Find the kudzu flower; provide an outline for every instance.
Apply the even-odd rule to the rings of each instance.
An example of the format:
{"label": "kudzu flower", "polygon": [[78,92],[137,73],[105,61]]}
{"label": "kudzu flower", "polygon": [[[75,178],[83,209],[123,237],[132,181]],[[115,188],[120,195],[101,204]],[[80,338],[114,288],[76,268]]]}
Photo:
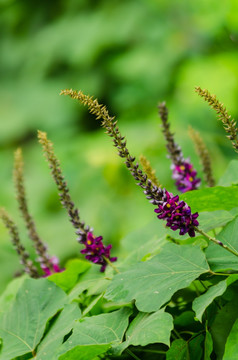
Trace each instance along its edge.
{"label": "kudzu flower", "polygon": [[103,237],[102,236],[96,237],[94,236],[92,232],[88,232],[86,241],[79,241],[85,245],[85,249],[81,250],[80,252],[85,255],[85,258],[93,263],[101,265],[100,272],[104,272],[107,265],[107,259],[111,262],[115,262],[117,259],[117,257],[110,257],[110,251],[113,245],[109,245],[105,247],[102,241]]}
{"label": "kudzu flower", "polygon": [[171,228],[174,231],[180,229],[179,235],[183,235],[188,233],[190,237],[195,237],[195,232],[194,227],[198,226],[199,224],[197,220],[198,214],[197,212],[193,214],[191,212],[191,208],[183,201],[179,201],[179,195],[173,196],[173,194],[166,191],[163,199],[158,206],[158,208],[154,210],[158,215],[157,217],[167,221],[166,226]]}
{"label": "kudzu flower", "polygon": [[[180,235],[187,233],[192,237],[195,237],[195,227],[199,224],[196,218],[198,217],[198,213],[191,214],[191,209],[185,202],[179,201],[179,197],[167,192],[167,189],[162,189],[154,184],[152,180],[139,168],[139,164],[135,162],[135,157],[131,155],[126,145],[126,141],[124,136],[122,136],[120,132],[114,117],[110,116],[106,107],[98,103],[97,99],[95,99],[82,93],[82,91],[77,92],[72,90],[63,90],[60,94],[69,95],[71,98],[79,100],[84,105],[88,106],[90,112],[96,116],[96,118],[102,120],[101,125],[105,128],[108,135],[113,138],[114,145],[118,150],[118,155],[125,159],[126,166],[134,178],[137,182],[137,185],[141,187],[148,200],[154,205],[158,206],[158,209],[154,210],[159,214],[158,217],[167,221],[166,226],[170,227],[173,230],[180,229]],[[175,153],[179,156],[181,152],[177,146]],[[167,111],[166,107],[163,107],[164,111]],[[168,205],[165,209],[165,205]]]}
{"label": "kudzu flower", "polygon": [[199,178],[196,178],[197,174],[197,171],[192,167],[194,166],[190,163],[189,159],[184,159],[184,161],[179,165],[172,164],[171,168],[173,172],[172,177],[172,178],[176,180],[176,186],[178,190],[184,193],[185,192],[197,189],[199,186],[201,182]]}
{"label": "kudzu flower", "polygon": [[64,271],[64,269],[61,269],[59,266],[59,259],[55,256],[54,256],[50,258],[49,261],[51,265],[51,268],[47,267],[46,265],[41,262],[41,268],[45,274],[43,277],[47,277],[55,273],[58,273]]}
{"label": "kudzu flower", "polygon": [[162,130],[166,141],[166,145],[172,164],[171,168],[173,172],[171,177],[176,180],[176,186],[178,190],[184,193],[185,192],[197,189],[201,183],[200,179],[196,177],[197,173],[192,164],[191,164],[189,159],[184,159],[184,157],[181,148],[175,143],[173,134],[170,131],[170,125],[168,121],[168,110],[166,106],[165,102],[159,104],[158,109],[159,107],[159,113],[162,123]]}
{"label": "kudzu flower", "polygon": [[[88,226],[85,226],[85,223],[81,220],[79,216],[79,212],[71,198],[68,187],[63,175],[60,165],[60,163],[55,154],[54,151],[52,142],[48,140],[47,135],[45,132],[38,131],[38,137],[43,149],[51,170],[52,176],[56,184],[59,191],[59,195],[61,203],[66,210],[69,216],[71,222],[76,231],[75,231],[78,236],[77,241],[83,244],[87,247],[79,252],[86,255],[86,259],[93,262],[93,263],[101,265],[100,271],[104,273],[107,263],[116,261],[118,259],[115,257],[110,258],[110,250],[113,245],[104,246],[102,242],[103,237],[94,237],[92,233],[93,229]],[[49,271],[48,267],[45,267],[46,271]]]}

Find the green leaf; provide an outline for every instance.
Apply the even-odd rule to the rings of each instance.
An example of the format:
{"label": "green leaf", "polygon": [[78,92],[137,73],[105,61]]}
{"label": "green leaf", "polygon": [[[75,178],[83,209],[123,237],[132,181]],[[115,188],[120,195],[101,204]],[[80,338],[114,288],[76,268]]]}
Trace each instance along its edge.
{"label": "green leaf", "polygon": [[238,184],[238,160],[232,160],[228,165],[228,166],[224,174],[220,179],[218,183],[219,186],[227,186],[234,185]]}
{"label": "green leaf", "polygon": [[102,292],[107,286],[109,284],[109,280],[108,273],[110,273],[111,269],[106,269],[106,274],[99,271],[99,266],[97,265],[92,265],[90,269],[85,273],[81,275],[77,283],[74,287],[70,292],[69,295],[69,299],[70,301],[77,300],[78,297],[83,291],[88,290],[90,294],[98,294]]}
{"label": "green leaf", "polygon": [[197,212],[223,210],[230,210],[237,207],[238,201],[238,190],[236,186],[232,186],[228,187],[216,186],[218,187],[207,188],[200,190],[191,191],[187,192],[181,196],[181,199],[185,201],[191,208],[193,212]]}
{"label": "green leaf", "polygon": [[229,222],[233,220],[235,216],[233,215],[229,212],[225,210],[219,210],[215,211],[209,212],[204,211],[199,214],[199,224],[201,228],[205,231],[208,231],[215,228],[224,226]]}
{"label": "green leaf", "polygon": [[[60,360],[68,359],[69,353],[70,355],[72,351],[74,354],[80,354],[83,349],[82,345],[106,345],[117,344],[121,343],[124,333],[128,325],[128,319],[131,313],[131,310],[127,308],[121,308],[123,309],[106,314],[102,314],[95,316],[84,318],[76,323],[73,329],[73,333],[67,341],[60,347],[58,351],[58,355],[63,355],[60,356]],[[87,351],[91,349],[88,346]]]}
{"label": "green leaf", "polygon": [[210,356],[213,350],[213,344],[212,337],[209,331],[206,331],[206,334],[204,344],[204,360],[210,360],[211,358]]}
{"label": "green leaf", "polygon": [[237,360],[237,353],[238,335],[238,319],[237,319],[232,327],[231,331],[227,339],[227,341],[225,347],[225,352],[223,358],[223,360]]}
{"label": "green leaf", "polygon": [[85,272],[91,267],[91,263],[78,259],[73,259],[68,261],[65,267],[66,269],[62,272],[53,274],[47,278],[49,280],[53,282],[58,286],[61,287],[64,291],[68,291],[73,288],[73,287],[76,283],[79,275]]}
{"label": "green leaf", "polygon": [[228,302],[222,309],[218,311],[217,315],[211,326],[210,330],[212,337],[214,346],[214,350],[217,356],[217,360],[223,360],[224,351],[227,338],[232,328],[232,327],[238,316],[237,298],[235,297],[232,301]]}
{"label": "green leaf", "polygon": [[9,310],[1,316],[0,335],[3,340],[3,345],[0,357],[1,360],[10,359],[31,352],[33,352],[43,336],[47,321],[53,317],[67,302],[67,298],[65,293],[53,283],[48,281],[47,279],[26,279],[16,295],[16,299]]}
{"label": "green leaf", "polygon": [[111,345],[109,344],[102,344],[98,345],[79,345],[75,347],[71,350],[57,358],[60,360],[92,360],[96,359],[96,356],[106,353],[111,347]]}
{"label": "green leaf", "polygon": [[210,287],[205,293],[195,299],[193,302],[192,308],[196,314],[196,318],[200,321],[202,322],[202,316],[205,310],[213,301],[216,297],[220,296],[226,291],[227,287],[235,281],[238,280],[238,275],[230,275],[226,280],[222,281],[215,285]]}
{"label": "green leaf", "polygon": [[137,308],[143,312],[151,312],[156,311],[178,290],[186,287],[201,274],[210,271],[203,252],[198,248],[185,245],[181,246],[172,243],[168,243],[161,251],[162,252],[150,260],[133,265],[131,269],[115,276],[112,280],[106,292],[105,296],[108,300],[117,301],[131,301],[135,298]]}
{"label": "green leaf", "polygon": [[158,343],[162,343],[170,346],[170,334],[173,327],[173,320],[172,316],[168,313],[164,312],[164,309],[162,309],[152,314],[139,312],[135,319],[131,323],[126,333],[126,341],[119,345],[114,352],[118,355],[123,351],[130,345],[135,345],[145,346],[149,344]]}
{"label": "green leaf", "polygon": [[122,239],[121,243],[123,250],[129,254],[125,259],[122,264],[123,269],[128,268],[128,264],[130,265],[139,261],[148,254],[150,254],[159,249],[166,243],[166,238],[167,230],[164,223],[156,218],[144,227],[137,230],[129,234],[123,239]]}
{"label": "green leaf", "polygon": [[[210,266],[213,271],[218,271],[231,269],[232,270],[238,270],[238,257],[227,251],[221,247],[211,242],[208,247],[205,251],[206,256]],[[238,216],[234,220],[227,224],[224,229],[215,237],[226,245],[235,250],[238,251],[238,246],[236,234],[238,233]]]}
{"label": "green leaf", "polygon": [[25,275],[18,278],[14,279],[9,283],[7,287],[3,293],[0,298],[0,315],[2,312],[6,312],[6,310],[10,307],[12,303],[15,299],[17,293],[20,287],[26,278],[27,277],[29,276]]}
{"label": "green leaf", "polygon": [[166,356],[166,360],[190,360],[190,358],[188,344],[185,340],[181,339],[176,339],[178,340],[174,340],[169,350],[167,351]]}
{"label": "green leaf", "polygon": [[59,347],[63,342],[64,336],[68,334],[71,330],[76,320],[78,320],[81,316],[81,312],[77,304],[66,304],[63,310],[60,314],[47,333],[43,340],[40,344],[37,349],[37,360],[53,360],[58,358],[55,355]]}

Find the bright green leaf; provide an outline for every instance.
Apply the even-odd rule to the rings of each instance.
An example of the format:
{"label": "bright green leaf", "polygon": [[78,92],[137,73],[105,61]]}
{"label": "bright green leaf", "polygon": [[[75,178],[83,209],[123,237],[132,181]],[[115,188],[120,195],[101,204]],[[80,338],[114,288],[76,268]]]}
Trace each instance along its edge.
{"label": "bright green leaf", "polygon": [[62,288],[65,291],[67,291],[73,288],[73,287],[76,283],[79,275],[85,272],[91,267],[91,263],[78,259],[73,259],[68,261],[65,267],[66,268],[63,272],[59,273],[52,274],[48,279],[53,282],[58,286]]}
{"label": "bright green leaf", "polygon": [[49,330],[37,349],[37,360],[51,360],[58,359],[54,356],[57,351],[59,347],[62,343],[65,335],[69,333],[73,327],[75,320],[78,320],[81,316],[81,312],[77,304],[66,304],[63,310],[58,317]]}
{"label": "bright green leaf", "polygon": [[24,275],[24,276],[14,279],[9,283],[7,287],[3,293],[0,298],[0,315],[2,312],[6,312],[9,307],[10,307],[16,296],[18,290],[24,281],[27,276],[28,275]]}
{"label": "bright green leaf", "polygon": [[109,344],[101,344],[97,345],[80,345],[76,346],[71,350],[57,358],[60,360],[92,360],[96,359],[96,356],[106,353],[110,348],[112,346]]}
{"label": "bright green leaf", "polygon": [[44,332],[47,321],[55,315],[67,302],[67,298],[65,293],[53,283],[48,281],[47,279],[40,279],[36,280],[32,279],[26,279],[16,295],[16,298],[10,309],[5,313],[3,315],[1,319],[0,335],[3,340],[3,345],[0,357],[1,360],[10,359],[31,352],[33,352],[40,341]]}
{"label": "bright green leaf", "polygon": [[217,187],[207,188],[201,190],[191,191],[187,192],[181,196],[181,199],[185,201],[191,208],[193,212],[211,211],[222,210],[230,210],[237,207],[238,201],[238,188],[235,186],[226,187],[218,186]]}
{"label": "bright green leaf", "polygon": [[228,286],[235,281],[238,280],[238,275],[231,275],[225,280],[221,281],[215,285],[211,286],[205,293],[198,297],[193,301],[193,303],[192,307],[196,315],[196,318],[200,321],[202,321],[202,316],[205,310],[213,301],[216,297],[220,296],[226,291],[227,287]]}
{"label": "bright green leaf", "polygon": [[229,186],[238,184],[238,160],[232,160],[228,165],[228,166],[224,174],[220,179],[218,183],[219,186]]}
{"label": "bright green leaf", "polygon": [[234,219],[234,215],[233,215],[229,212],[225,210],[219,210],[215,211],[209,212],[204,211],[199,214],[199,223],[201,227],[204,231],[208,231],[215,228],[224,226],[226,224]]}
{"label": "bright green leaf", "polygon": [[204,255],[200,248],[188,246],[179,246],[169,242],[161,251],[160,253],[150,260],[133,265],[131,269],[115,276],[108,288],[105,297],[109,300],[122,302],[136,300],[136,305],[139,310],[143,312],[151,312],[156,311],[178,290],[186,287],[201,274],[210,271]]}
{"label": "bright green leaf", "polygon": [[[226,269],[238,270],[238,257],[229,252],[221,247],[211,242],[208,247],[205,251],[206,256],[209,264],[212,270],[215,271],[228,270]],[[238,228],[238,216],[234,220],[227,224],[224,229],[215,237],[226,245],[235,250],[238,251],[238,244],[237,240]]]}

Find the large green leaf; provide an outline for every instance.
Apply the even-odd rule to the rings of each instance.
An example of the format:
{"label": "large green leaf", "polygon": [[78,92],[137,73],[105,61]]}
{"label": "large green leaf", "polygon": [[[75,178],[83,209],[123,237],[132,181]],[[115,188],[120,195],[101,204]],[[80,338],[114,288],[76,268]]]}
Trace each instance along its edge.
{"label": "large green leaf", "polygon": [[55,355],[59,347],[63,342],[64,336],[68,334],[71,330],[76,320],[78,320],[81,316],[81,312],[77,304],[66,304],[63,310],[60,314],[47,333],[43,340],[40,344],[37,349],[37,360],[53,360],[58,358]]}
{"label": "large green leaf", "polygon": [[149,344],[158,343],[162,343],[170,346],[170,334],[173,327],[173,320],[172,316],[168,313],[164,312],[164,309],[162,309],[152,314],[139,312],[135,319],[131,323],[126,333],[126,341],[117,347],[115,353],[119,354],[126,349],[129,345],[135,345],[145,346]]}
{"label": "large green leaf", "polygon": [[193,212],[211,211],[222,210],[230,210],[238,206],[238,188],[235,186],[226,187],[219,186],[211,188],[206,188],[201,190],[191,191],[187,192],[180,197],[187,203],[191,208]]}
{"label": "large green leaf", "polygon": [[[126,329],[128,325],[128,319],[131,313],[131,310],[127,308],[121,308],[123,309],[106,314],[101,314],[96,316],[88,317],[78,321],[75,325],[73,329],[73,333],[67,341],[59,348],[58,352],[60,360],[70,359],[72,358],[68,356],[72,353],[76,356],[76,354],[82,355],[83,350],[83,346],[88,345],[108,345],[115,344],[119,345],[121,342]],[[87,352],[91,349],[87,346]]]}
{"label": "large green leaf", "polygon": [[234,219],[235,215],[233,215],[229,212],[225,210],[219,210],[210,212],[205,211],[200,213],[199,216],[199,224],[204,231],[208,231],[215,228],[225,226],[226,224]]}
{"label": "large green leaf", "polygon": [[67,302],[67,297],[65,293],[53,283],[46,279],[40,279],[36,280],[32,279],[26,279],[16,295],[16,298],[10,309],[2,315],[0,327],[0,335],[3,340],[3,344],[0,359],[3,360],[10,359],[28,353],[33,353],[41,339],[45,329],[47,321],[53,317]]}
{"label": "large green leaf", "polygon": [[150,260],[133,265],[131,269],[115,276],[113,279],[106,292],[105,297],[109,300],[125,302],[135,299],[137,308],[143,312],[151,312],[156,311],[178,290],[186,287],[201,274],[210,271],[203,252],[198,247],[184,246],[176,245],[172,243],[168,243],[163,248],[160,253]]}
{"label": "large green leaf", "polygon": [[227,186],[234,185],[238,184],[238,160],[232,160],[229,164],[225,172],[218,182],[218,185],[223,186]]}
{"label": "large green leaf", "polygon": [[210,287],[205,293],[194,299],[192,307],[196,314],[196,318],[200,321],[202,321],[202,316],[205,310],[213,301],[216,297],[220,296],[226,291],[227,287],[235,281],[238,280],[238,275],[230,275],[226,280],[222,281],[215,285]]}
{"label": "large green leaf", "polygon": [[[211,242],[205,252],[209,264],[212,270],[215,271],[228,270],[226,269],[238,270],[238,257],[227,251],[221,247]],[[227,224],[224,229],[215,237],[226,245],[235,250],[238,251],[238,216],[234,220]]]}
{"label": "large green leaf", "polygon": [[217,356],[217,360],[223,360],[224,351],[227,338],[232,328],[232,327],[238,316],[237,298],[235,297],[232,301],[228,302],[223,308],[219,310],[211,326],[210,330],[212,337],[214,346],[214,350]]}
{"label": "large green leaf", "polygon": [[231,331],[227,339],[226,345],[225,346],[225,350],[223,358],[223,360],[237,360],[237,353],[238,335],[238,319],[237,319],[232,327]]}
{"label": "large green leaf", "polygon": [[2,294],[0,298],[0,315],[2,312],[6,312],[6,310],[10,307],[16,296],[17,292],[27,276],[28,275],[24,275],[24,276],[14,279],[10,282],[5,290]]}
{"label": "large green leaf", "polygon": [[120,267],[120,268],[124,269],[128,268],[128,263],[130,267],[130,265],[139,261],[146,255],[150,255],[155,251],[161,248],[166,242],[166,238],[167,230],[165,226],[164,222],[160,221],[156,218],[148,224],[146,226],[128,234],[121,242],[122,247],[124,251],[123,250],[123,254],[125,258],[125,252],[127,256]]}
{"label": "large green leaf", "polygon": [[64,271],[60,273],[56,273],[48,277],[49,280],[54,282],[57,286],[61,287],[64,291],[68,291],[73,288],[73,287],[76,283],[79,275],[85,272],[91,267],[91,263],[78,259],[72,259],[67,262]]}
{"label": "large green leaf", "polygon": [[107,286],[111,277],[111,273],[112,273],[111,269],[107,268],[105,273],[100,273],[98,265],[96,265],[92,264],[91,268],[85,273],[80,276],[78,282],[70,292],[69,295],[69,300],[72,301],[78,298],[78,297],[83,291],[88,290],[89,294],[100,294]]}

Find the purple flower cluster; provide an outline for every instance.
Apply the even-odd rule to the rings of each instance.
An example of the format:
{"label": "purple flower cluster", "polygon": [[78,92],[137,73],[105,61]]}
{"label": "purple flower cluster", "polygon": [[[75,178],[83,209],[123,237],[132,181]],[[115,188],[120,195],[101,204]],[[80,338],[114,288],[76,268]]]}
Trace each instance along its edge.
{"label": "purple flower cluster", "polygon": [[166,191],[164,197],[160,204],[158,205],[158,209],[153,210],[159,215],[157,216],[159,219],[163,219],[167,221],[166,226],[170,227],[174,231],[180,228],[180,235],[184,235],[184,234],[188,233],[190,237],[195,237],[195,232],[194,227],[199,225],[199,222],[196,220],[199,215],[197,212],[193,214],[191,213],[191,209],[184,201],[180,201],[178,195],[174,196],[170,193]]}
{"label": "purple flower cluster", "polygon": [[85,246],[85,249],[84,249],[80,251],[81,253],[86,255],[85,258],[90,261],[96,264],[100,264],[101,265],[100,272],[104,272],[107,265],[107,263],[106,259],[110,260],[111,262],[115,262],[117,259],[117,257],[110,257],[110,250],[112,246],[113,245],[108,245],[106,248],[102,242],[103,236],[95,237],[92,232],[88,232],[86,241],[82,242]]}
{"label": "purple flower cluster", "polygon": [[52,266],[53,270],[53,271],[45,265],[41,263],[41,268],[44,272],[46,274],[42,276],[44,277],[47,277],[55,273],[58,273],[64,271],[64,269],[61,269],[59,266],[59,259],[55,256],[54,256],[49,259],[49,260]]}
{"label": "purple flower cluster", "polygon": [[198,188],[201,182],[200,178],[196,178],[197,174],[196,170],[194,169],[192,164],[189,161],[189,159],[185,159],[184,162],[179,165],[177,165],[173,164],[171,167],[173,171],[173,173],[172,178],[176,180],[176,185],[177,189],[183,193],[189,191],[194,190]]}

